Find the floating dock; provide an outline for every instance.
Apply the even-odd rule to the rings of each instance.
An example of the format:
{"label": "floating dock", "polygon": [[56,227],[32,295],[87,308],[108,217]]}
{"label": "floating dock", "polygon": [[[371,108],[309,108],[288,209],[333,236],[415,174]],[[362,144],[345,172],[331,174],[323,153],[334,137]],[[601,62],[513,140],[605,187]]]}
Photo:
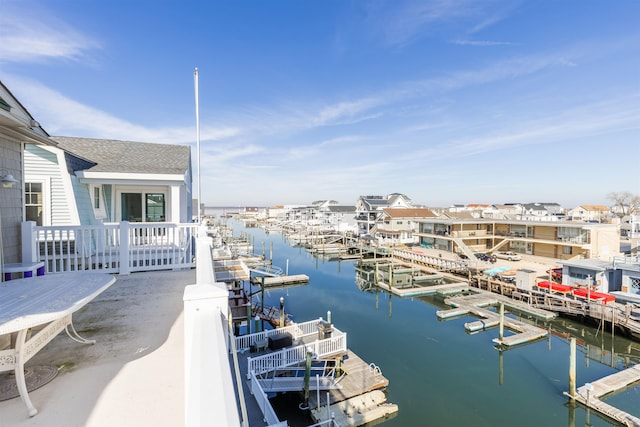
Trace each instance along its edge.
{"label": "floating dock", "polygon": [[[501,322],[501,315],[485,307],[494,307],[501,304],[507,309],[524,313],[542,320],[550,320],[555,317],[553,313],[530,307],[524,304],[493,294],[483,292],[470,295],[449,298],[444,302],[454,307],[452,309],[436,311],[438,319],[447,319],[471,314],[481,318],[482,320],[465,323],[465,329],[469,332],[476,332],[499,326]],[[506,317],[502,315],[502,325],[517,333],[516,334],[492,340],[499,346],[510,347],[537,340],[547,335],[548,331],[518,320]]]}
{"label": "floating dock", "polygon": [[603,396],[619,391],[635,383],[640,382],[640,364],[615,373],[596,381],[578,388],[575,395],[571,397],[568,393],[564,393],[582,404],[626,426],[631,426],[640,427],[640,418],[612,406],[601,400]]}
{"label": "floating dock", "polygon": [[341,364],[341,369],[345,374],[337,381],[340,387],[318,393],[310,393],[309,400],[313,422],[325,421],[333,416],[335,421],[341,426],[358,426],[391,415],[399,410],[396,404],[386,403],[386,395],[380,390],[388,386],[389,382],[382,374],[379,368],[373,364],[368,364],[349,349]]}
{"label": "floating dock", "polygon": [[359,426],[379,419],[388,417],[398,412],[398,405],[386,402],[386,396],[383,391],[375,390],[370,392],[333,404],[328,407],[323,407],[311,410],[312,419],[316,422],[318,422],[332,418],[336,424],[340,426],[351,427]]}
{"label": "floating dock", "polygon": [[434,294],[446,295],[447,294],[464,292],[470,288],[466,284],[461,282],[455,283],[435,285],[413,285],[404,287],[390,286],[386,283],[380,282],[376,285],[383,290],[387,290],[396,295],[403,297],[410,297]]}
{"label": "floating dock", "polygon": [[[307,284],[309,281],[309,277],[304,274],[299,274],[297,275],[293,275],[270,277],[264,276],[264,284],[265,288],[272,287],[291,285],[296,285]],[[253,277],[251,281],[253,285],[262,286],[262,277]]]}
{"label": "floating dock", "polygon": [[[387,402],[383,390],[390,383],[375,364],[366,362],[347,348],[347,335],[320,318],[310,321],[272,330],[267,330],[233,338],[239,375],[234,378],[237,384],[245,377],[248,381],[242,391],[247,404],[261,412],[267,425],[283,425],[271,406],[268,395],[276,393],[299,393],[302,401],[306,381],[301,375],[309,368],[311,376],[307,382],[308,398],[300,403],[300,409],[319,422],[323,422],[332,417],[342,426],[357,426],[390,416],[398,411],[398,406]],[[314,353],[313,366],[308,365],[310,359],[305,359],[305,354]],[[265,425],[257,421],[254,425]]]}

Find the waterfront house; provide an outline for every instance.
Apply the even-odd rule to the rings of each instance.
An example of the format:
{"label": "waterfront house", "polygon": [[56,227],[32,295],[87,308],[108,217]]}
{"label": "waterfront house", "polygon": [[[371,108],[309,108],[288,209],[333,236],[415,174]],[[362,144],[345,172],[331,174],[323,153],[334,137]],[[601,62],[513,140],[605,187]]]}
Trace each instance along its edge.
{"label": "waterfront house", "polygon": [[0,268],[4,262],[11,263],[21,262],[20,225],[24,218],[25,206],[23,196],[23,159],[25,143],[44,145],[52,144],[47,133],[19,101],[14,96],[4,84],[0,81],[0,244]]}
{"label": "waterfront house", "polygon": [[383,222],[384,213],[384,209],[391,208],[404,209],[413,207],[411,199],[403,194],[397,193],[393,193],[386,196],[361,196],[357,201],[355,205],[355,216],[358,227],[358,233],[360,236],[369,234],[375,225]]}
{"label": "waterfront house", "polygon": [[384,216],[381,224],[376,224],[371,232],[379,245],[383,246],[390,245],[390,246],[403,244],[406,245],[418,244],[418,237],[414,234],[419,228],[419,224],[415,219],[426,218],[435,218],[438,216],[428,208],[406,208],[402,209],[396,208],[388,208],[383,210]]}
{"label": "waterfront house", "polygon": [[27,220],[35,221],[39,225],[89,225],[99,222],[192,222],[192,183],[190,150],[188,146],[70,137],[52,137],[57,146],[27,145],[25,149],[25,189],[27,196],[28,211]]}
{"label": "waterfront house", "polygon": [[351,205],[329,205],[321,211],[324,216],[334,229],[336,231],[343,234],[357,234],[357,225],[355,219],[355,206]]}

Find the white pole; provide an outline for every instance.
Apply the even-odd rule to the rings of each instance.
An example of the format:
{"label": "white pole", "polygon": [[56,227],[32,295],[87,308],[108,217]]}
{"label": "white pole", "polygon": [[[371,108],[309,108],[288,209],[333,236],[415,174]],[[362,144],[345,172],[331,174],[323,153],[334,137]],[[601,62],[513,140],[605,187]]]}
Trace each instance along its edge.
{"label": "white pole", "polygon": [[200,135],[199,112],[199,100],[198,77],[198,69],[196,66],[194,73],[195,104],[196,116],[196,132],[197,154],[197,179],[198,183],[197,204],[197,223],[201,223],[201,206],[202,202],[201,197],[201,182],[200,151]]}
{"label": "white pole", "polygon": [[317,397],[317,406],[318,418],[322,417],[321,416],[320,413],[320,387],[319,374],[316,374],[316,379]]}

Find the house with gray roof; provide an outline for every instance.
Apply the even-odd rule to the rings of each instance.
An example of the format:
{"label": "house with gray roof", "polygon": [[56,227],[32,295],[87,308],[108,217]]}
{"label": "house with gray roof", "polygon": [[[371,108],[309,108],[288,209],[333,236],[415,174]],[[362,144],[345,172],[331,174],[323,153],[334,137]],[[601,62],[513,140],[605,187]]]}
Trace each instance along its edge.
{"label": "house with gray roof", "polygon": [[56,147],[27,144],[25,148],[25,183],[26,219],[34,221],[39,225],[87,225],[99,222],[162,222],[183,223],[192,221],[192,180],[190,147],[186,146],[126,141],[68,137],[51,137]]}
{"label": "house with gray roof", "polygon": [[0,281],[3,280],[4,263],[16,263],[21,262],[21,225],[24,216],[23,191],[23,157],[25,144],[51,144],[47,133],[8,88],[0,80]]}

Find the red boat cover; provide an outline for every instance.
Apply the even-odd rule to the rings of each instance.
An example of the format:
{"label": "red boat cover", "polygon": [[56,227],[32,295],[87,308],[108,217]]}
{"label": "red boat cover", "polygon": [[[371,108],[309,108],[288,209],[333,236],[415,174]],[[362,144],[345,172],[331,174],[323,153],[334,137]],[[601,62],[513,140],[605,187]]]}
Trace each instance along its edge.
{"label": "red boat cover", "polygon": [[[598,300],[603,299],[605,303],[607,303],[615,301],[615,296],[609,294],[592,291],[590,291],[590,298],[593,300]],[[573,289],[573,294],[580,297],[587,298],[588,290],[583,288]]]}
{"label": "red boat cover", "polygon": [[[551,282],[551,290],[561,293],[570,293],[573,288],[573,287],[554,282]],[[550,281],[541,281],[536,285],[540,288],[542,288],[549,289],[550,285]]]}

